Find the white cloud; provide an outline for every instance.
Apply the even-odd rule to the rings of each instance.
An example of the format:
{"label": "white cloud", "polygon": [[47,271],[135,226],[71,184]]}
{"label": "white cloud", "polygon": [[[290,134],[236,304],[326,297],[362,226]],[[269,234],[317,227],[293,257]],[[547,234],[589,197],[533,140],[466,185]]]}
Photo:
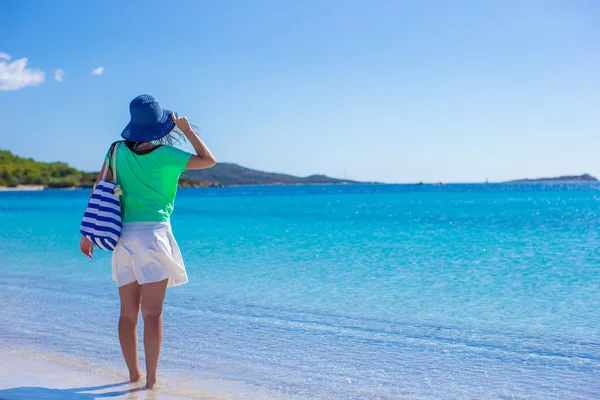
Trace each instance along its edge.
{"label": "white cloud", "polygon": [[14,91],[25,87],[38,85],[44,82],[45,76],[44,72],[38,69],[31,68],[27,68],[28,58],[23,58],[10,62],[8,61],[12,58],[8,54],[0,52],[0,60],[7,60],[5,61],[0,61],[0,91]]}
{"label": "white cloud", "polygon": [[54,77],[56,81],[61,82],[64,80],[64,70],[62,69],[56,69],[54,73]]}
{"label": "white cloud", "polygon": [[104,67],[102,66],[95,68],[92,71],[92,75],[98,76],[102,74],[104,70]]}

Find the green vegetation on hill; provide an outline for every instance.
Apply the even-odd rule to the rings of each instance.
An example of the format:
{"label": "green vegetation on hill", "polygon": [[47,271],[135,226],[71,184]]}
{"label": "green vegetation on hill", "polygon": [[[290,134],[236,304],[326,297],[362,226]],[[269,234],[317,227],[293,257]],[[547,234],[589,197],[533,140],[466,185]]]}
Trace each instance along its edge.
{"label": "green vegetation on hill", "polygon": [[97,175],[92,173],[87,173],[79,171],[62,162],[44,163],[17,156],[6,150],[0,150],[0,186],[14,187],[18,185],[41,185],[52,188],[83,187],[89,187],[93,186]]}
{"label": "green vegetation on hill", "polygon": [[[98,172],[92,173],[83,172],[69,166],[68,164],[60,162],[48,163],[38,162],[31,159],[24,158],[14,155],[10,152],[5,150],[0,150],[0,186],[15,187],[19,185],[37,185],[52,188],[92,187],[97,179]],[[179,182],[179,187],[217,187],[224,186],[218,183],[187,179],[183,176]]]}

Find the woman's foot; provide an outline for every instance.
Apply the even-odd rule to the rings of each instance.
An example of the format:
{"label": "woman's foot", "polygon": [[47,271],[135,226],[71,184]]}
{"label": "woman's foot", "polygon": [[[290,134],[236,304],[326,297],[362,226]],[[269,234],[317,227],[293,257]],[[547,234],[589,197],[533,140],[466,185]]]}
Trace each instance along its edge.
{"label": "woman's foot", "polygon": [[142,377],[141,373],[140,371],[136,371],[138,372],[130,373],[130,382],[133,383],[138,382]]}
{"label": "woman's foot", "polygon": [[147,382],[145,388],[148,389],[153,389],[156,383],[156,378],[154,377],[147,377]]}

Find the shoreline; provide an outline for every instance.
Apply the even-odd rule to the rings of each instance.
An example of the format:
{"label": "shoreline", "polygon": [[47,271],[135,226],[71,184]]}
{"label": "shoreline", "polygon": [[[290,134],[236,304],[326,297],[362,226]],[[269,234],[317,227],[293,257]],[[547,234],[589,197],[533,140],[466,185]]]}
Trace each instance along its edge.
{"label": "shoreline", "polygon": [[0,186],[0,192],[25,191],[42,191],[46,189],[46,187],[42,185],[18,185],[15,187]]}
{"label": "shoreline", "polygon": [[[280,187],[289,186],[293,187],[308,186],[353,186],[370,185],[368,186],[388,185],[392,186],[396,185],[401,186],[420,186],[435,187],[444,186],[467,185],[479,186],[500,185],[514,186],[525,185],[557,185],[561,184],[576,185],[587,184],[591,185],[600,183],[600,181],[539,181],[533,180],[531,181],[522,181],[471,183],[425,183],[421,182],[415,183],[377,183],[373,182],[361,183],[306,183],[286,184],[282,183],[270,184],[243,184],[225,185],[221,184],[192,186],[188,185],[181,185],[177,189],[212,189],[254,187]],[[21,192],[56,191],[89,190],[92,187],[85,186],[58,188],[52,188],[41,185],[19,185],[15,187],[0,186],[0,192]]]}
{"label": "shoreline", "polygon": [[113,368],[96,364],[90,360],[76,359],[57,353],[26,350],[20,347],[8,346],[0,348],[0,400],[36,399],[81,398],[108,397],[116,399],[134,399],[138,400],[149,399],[174,400],[194,399],[211,400],[241,399],[256,400],[275,400],[277,398],[253,392],[238,382],[202,377],[187,376],[167,370],[159,371],[161,376],[155,390],[148,391],[144,389],[144,378],[134,384],[129,382],[125,366]]}

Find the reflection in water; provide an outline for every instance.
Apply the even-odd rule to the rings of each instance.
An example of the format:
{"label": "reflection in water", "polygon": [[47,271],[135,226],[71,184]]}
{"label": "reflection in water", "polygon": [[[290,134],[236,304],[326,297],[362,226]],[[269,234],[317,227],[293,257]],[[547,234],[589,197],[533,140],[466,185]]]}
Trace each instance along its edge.
{"label": "reflection in water", "polygon": [[159,400],[159,396],[157,392],[153,390],[147,390],[143,387],[138,387],[140,388],[133,389],[125,396],[125,400]]}
{"label": "reflection in water", "polygon": [[145,391],[146,395],[146,400],[159,400],[159,397],[158,392],[151,390],[147,391]]}
{"label": "reflection in water", "polygon": [[125,396],[125,400],[139,400],[138,392],[131,392]]}

